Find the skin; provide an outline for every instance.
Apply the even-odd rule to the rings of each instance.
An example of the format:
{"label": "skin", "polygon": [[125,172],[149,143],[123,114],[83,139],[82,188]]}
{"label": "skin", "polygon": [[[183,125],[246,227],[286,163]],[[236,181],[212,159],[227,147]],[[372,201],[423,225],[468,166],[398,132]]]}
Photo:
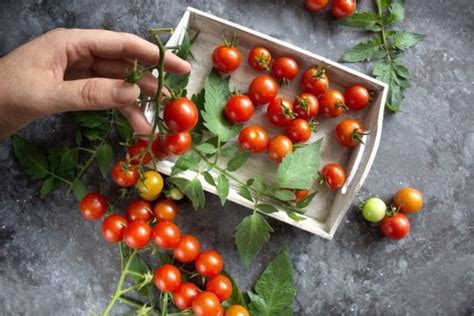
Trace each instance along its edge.
{"label": "skin", "polygon": [[[156,45],[131,34],[101,30],[55,29],[40,36],[16,49],[0,59],[0,129],[0,138],[7,137],[31,122],[44,116],[67,111],[117,109],[128,119],[136,132],[140,134],[148,134],[152,131],[142,111],[135,102],[141,92],[146,95],[154,96],[157,86],[156,79],[150,74],[143,76],[137,85],[126,83],[123,79],[131,68],[135,59],[140,63],[149,65],[158,63],[159,51]],[[168,52],[165,57],[165,71],[184,74],[191,70],[191,64]]]}

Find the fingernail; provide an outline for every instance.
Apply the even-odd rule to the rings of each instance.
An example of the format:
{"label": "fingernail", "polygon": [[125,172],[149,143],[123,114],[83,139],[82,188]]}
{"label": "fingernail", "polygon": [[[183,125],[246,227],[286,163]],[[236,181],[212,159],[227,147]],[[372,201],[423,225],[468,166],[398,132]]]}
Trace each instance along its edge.
{"label": "fingernail", "polygon": [[130,104],[132,103],[139,97],[140,93],[140,89],[137,84],[132,84],[124,82],[120,82],[116,83],[112,90],[112,99],[116,102],[122,104]]}

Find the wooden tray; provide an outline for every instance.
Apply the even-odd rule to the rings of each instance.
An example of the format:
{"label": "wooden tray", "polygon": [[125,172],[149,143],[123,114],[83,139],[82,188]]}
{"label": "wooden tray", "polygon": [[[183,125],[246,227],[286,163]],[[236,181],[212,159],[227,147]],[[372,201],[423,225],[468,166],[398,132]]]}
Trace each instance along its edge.
{"label": "wooden tray", "polygon": [[[321,121],[321,127],[309,142],[323,138],[321,149],[321,166],[332,161],[340,163],[346,169],[347,181],[340,190],[330,191],[325,188],[318,188],[316,181],[311,191],[318,190],[319,192],[307,209],[304,221],[296,222],[289,218],[285,212],[281,211],[268,215],[277,219],[327,239],[332,239],[337,228],[367,176],[376,154],[381,135],[384,109],[388,88],[386,84],[330,60],[266,35],[192,8],[188,8],[178,25],[175,32],[168,42],[167,46],[177,46],[182,40],[184,32],[187,29],[191,36],[199,31],[199,35],[191,48],[195,60],[191,61],[193,67],[187,90],[189,96],[203,89],[205,79],[212,69],[212,62],[211,58],[214,48],[222,44],[224,32],[236,32],[240,35],[239,46],[243,58],[240,68],[232,74],[230,82],[231,89],[235,87],[243,92],[247,91],[248,86],[253,78],[261,73],[254,70],[248,65],[247,58],[249,52],[255,45],[261,45],[271,50],[273,56],[291,55],[300,63],[300,73],[296,79],[280,89],[279,95],[293,100],[298,93],[302,92],[300,77],[304,70],[311,66],[323,63],[332,86],[341,89],[357,83],[377,93],[375,100],[363,111],[348,111],[340,117],[328,120],[318,115],[317,120]],[[334,129],[339,122],[348,117],[357,117],[371,133],[364,140],[365,145],[360,145],[352,149],[346,149],[335,142]],[[234,174],[244,180],[259,174],[269,183],[275,182],[277,165],[270,161],[266,153],[254,155]],[[249,123],[256,123],[264,127],[273,136],[285,130],[271,126],[265,116],[266,106],[257,106],[255,115]],[[238,187],[232,183],[228,199],[251,209],[252,203],[238,194]],[[157,169],[161,172],[169,175],[176,159],[172,157],[159,163]],[[202,187],[207,191],[216,194],[216,189],[201,178]],[[193,178],[196,173],[188,171],[179,176]],[[153,113],[146,113],[148,117]]]}

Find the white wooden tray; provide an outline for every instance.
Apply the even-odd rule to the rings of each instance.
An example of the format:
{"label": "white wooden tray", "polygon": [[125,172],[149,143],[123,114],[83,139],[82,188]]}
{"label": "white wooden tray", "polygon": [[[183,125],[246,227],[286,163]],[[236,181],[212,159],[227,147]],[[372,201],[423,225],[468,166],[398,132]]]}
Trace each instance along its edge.
{"label": "white wooden tray", "polygon": [[[249,51],[258,44],[271,50],[273,57],[284,55],[291,55],[300,63],[300,75],[288,85],[281,88],[279,95],[293,100],[302,90],[300,83],[301,74],[309,67],[323,62],[332,87],[342,89],[354,84],[361,84],[370,90],[376,92],[376,99],[363,111],[348,111],[338,118],[326,119],[318,115],[321,127],[309,142],[323,138],[321,149],[321,166],[332,161],[340,163],[346,169],[347,181],[340,190],[334,191],[318,187],[316,180],[311,191],[318,190],[319,192],[307,209],[305,220],[298,222],[293,221],[282,211],[268,215],[277,219],[327,239],[332,239],[337,228],[367,176],[376,154],[381,136],[384,106],[388,89],[386,84],[330,60],[266,35],[192,8],[188,8],[178,25],[175,32],[168,42],[167,46],[177,46],[182,40],[184,32],[187,29],[191,36],[199,31],[199,35],[192,46],[191,50],[195,60],[191,61],[193,67],[187,90],[189,96],[203,89],[205,79],[213,67],[211,58],[214,48],[222,44],[223,32],[237,32],[240,36],[238,47],[242,54],[242,65],[231,75],[230,86],[246,92],[249,84],[254,77],[261,73],[254,70],[248,65],[247,58]],[[335,142],[334,129],[340,121],[348,117],[357,117],[371,133],[364,138],[365,145],[358,145],[353,149],[346,149]],[[259,174],[269,183],[274,183],[277,165],[269,160],[266,152],[252,156],[235,174],[244,180]],[[271,136],[285,131],[270,124],[265,116],[266,106],[257,106],[255,115],[248,124],[256,123],[267,129]],[[252,203],[239,195],[237,186],[232,183],[228,199],[251,209]],[[172,157],[160,162],[156,168],[161,172],[169,175],[176,159]],[[216,194],[215,188],[201,178],[202,187],[207,191]],[[179,176],[193,178],[195,173],[187,171]]]}

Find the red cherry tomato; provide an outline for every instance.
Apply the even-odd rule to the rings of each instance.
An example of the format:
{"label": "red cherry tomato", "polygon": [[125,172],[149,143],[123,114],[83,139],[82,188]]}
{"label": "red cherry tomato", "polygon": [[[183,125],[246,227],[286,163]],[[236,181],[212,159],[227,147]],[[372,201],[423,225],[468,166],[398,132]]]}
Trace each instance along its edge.
{"label": "red cherry tomato", "polygon": [[363,126],[361,122],[355,119],[346,119],[337,125],[336,130],[336,138],[339,143],[340,144],[346,147],[351,147],[355,146],[360,143],[362,143],[362,136],[366,133]]}
{"label": "red cherry tomato", "polygon": [[253,103],[248,96],[244,95],[236,95],[230,97],[226,104],[224,111],[226,118],[230,121],[234,123],[240,123],[248,121],[252,116],[254,112],[254,107]]}
{"label": "red cherry tomato", "polygon": [[102,217],[105,213],[109,205],[107,200],[105,196],[98,192],[92,192],[84,196],[80,203],[80,211],[82,215],[85,219],[93,221],[98,219]]}
{"label": "red cherry tomato", "polygon": [[102,235],[105,240],[110,243],[115,243],[120,242],[123,238],[123,233],[127,226],[128,222],[125,217],[117,214],[112,214],[105,219],[102,224]]}
{"label": "red cherry tomato", "polygon": [[271,160],[277,163],[281,163],[281,162],[285,156],[293,151],[293,145],[291,140],[287,137],[283,135],[278,135],[272,139],[268,145],[268,154]]}
{"label": "red cherry tomato", "polygon": [[324,179],[324,181],[329,188],[333,190],[341,187],[344,183],[346,179],[345,171],[344,170],[340,164],[336,163],[328,163],[323,168],[322,167],[321,174]]}
{"label": "red cherry tomato", "polygon": [[152,236],[156,244],[162,249],[174,249],[179,242],[181,237],[180,230],[174,223],[166,221],[161,221],[154,227],[152,232]]}
{"label": "red cherry tomato", "polygon": [[198,121],[198,111],[194,103],[189,99],[184,97],[180,97],[168,103],[165,107],[163,115],[164,122],[171,131],[177,133],[189,131],[195,127]]}
{"label": "red cherry tomato", "polygon": [[181,282],[181,273],[178,268],[173,265],[169,264],[165,264],[155,270],[154,275],[153,281],[155,286],[162,292],[171,292],[175,290],[180,286]]}
{"label": "red cherry tomato", "polygon": [[262,75],[255,78],[251,83],[248,90],[247,94],[252,101],[256,105],[260,105],[265,104],[271,102],[275,98],[278,93],[279,88],[277,82],[271,77],[267,75]]}
{"label": "red cherry tomato", "polygon": [[137,221],[130,222],[125,230],[123,234],[123,240],[127,246],[133,249],[140,249],[144,247],[149,243],[151,236],[151,229],[148,223],[144,221],[140,220],[135,220]]}
{"label": "red cherry tomato", "polygon": [[305,5],[308,10],[312,12],[318,13],[322,11],[327,7],[329,0],[305,0]]}
{"label": "red cherry tomato", "polygon": [[192,305],[192,303],[196,297],[200,292],[199,288],[194,284],[189,282],[184,282],[174,291],[173,295],[173,299],[174,303],[178,308],[182,310],[190,308]]}
{"label": "red cherry tomato", "polygon": [[318,96],[322,94],[328,90],[329,86],[329,80],[322,67],[311,67],[305,71],[302,77],[301,82],[303,87],[305,91],[314,95]]}
{"label": "red cherry tomato", "polygon": [[[146,150],[147,146],[147,141],[138,138],[134,145],[131,146],[127,149],[129,157],[131,158],[130,163],[135,164],[139,164],[142,158],[142,153]],[[151,161],[151,157],[150,153],[148,153],[144,155],[143,160],[143,164],[146,164]]]}
{"label": "red cherry tomato", "polygon": [[114,164],[112,171],[112,178],[116,184],[122,187],[129,187],[134,186],[137,182],[139,178],[138,170],[136,166],[133,166],[127,163],[123,159]]}
{"label": "red cherry tomato", "polygon": [[239,138],[240,148],[243,150],[247,150],[251,151],[255,153],[261,152],[266,149],[269,141],[269,137],[268,134],[261,126],[251,125],[244,128],[240,133]]}
{"label": "red cherry tomato", "polygon": [[370,95],[368,90],[364,87],[360,85],[354,85],[345,90],[344,96],[345,102],[348,108],[354,110],[359,110],[365,108],[369,103],[370,99]]}
{"label": "red cherry tomato", "polygon": [[220,72],[225,73],[229,73],[234,71],[240,66],[241,60],[241,54],[237,47],[233,46],[227,46],[223,45],[216,48],[213,53],[212,58],[214,67]]}
{"label": "red cherry tomato", "polygon": [[169,199],[165,199],[157,202],[154,207],[154,214],[158,221],[174,221],[178,213],[178,208],[176,204],[173,200]]}
{"label": "red cherry tomato", "polygon": [[295,116],[293,109],[293,105],[289,99],[283,98],[276,98],[268,105],[267,110],[267,117],[271,123],[277,126],[284,126],[291,122]]}
{"label": "red cherry tomato", "polygon": [[164,149],[159,135],[157,135],[152,144],[152,152],[155,158],[160,159],[160,160],[165,158],[169,155],[168,154],[165,149]]}
{"label": "red cherry tomato", "polygon": [[164,147],[166,151],[172,154],[176,155],[180,155],[186,152],[190,149],[192,144],[192,140],[191,136],[189,132],[180,132],[182,133],[171,134],[167,135],[164,140]]}
{"label": "red cherry tomato", "polygon": [[310,138],[312,129],[310,124],[307,121],[303,119],[298,118],[293,120],[287,125],[287,134],[290,139],[295,143],[305,142],[306,141]]}
{"label": "red cherry tomato", "polygon": [[142,200],[136,200],[129,204],[127,208],[126,213],[127,220],[131,221],[140,220],[147,222],[153,218],[153,215],[152,206],[148,201]]}
{"label": "red cherry tomato", "polygon": [[345,104],[345,100],[343,95],[340,91],[330,89],[319,97],[319,102],[320,108],[323,114],[327,117],[333,118],[338,116],[342,114],[347,108]]}
{"label": "red cherry tomato", "polygon": [[300,189],[302,190],[297,190],[293,193],[295,193],[295,200],[294,198],[293,202],[298,202],[302,200],[308,196],[310,192],[308,189]]}
{"label": "red cherry tomato", "polygon": [[254,47],[250,52],[248,57],[248,61],[251,66],[256,70],[260,71],[264,70],[268,70],[271,62],[272,58],[270,51],[268,49],[261,47]]}
{"label": "red cherry tomato", "polygon": [[275,60],[272,66],[272,73],[276,80],[286,82],[294,79],[297,75],[299,70],[299,66],[295,59],[287,56],[283,56]]}
{"label": "red cherry tomato", "polygon": [[398,240],[402,239],[409,234],[410,228],[410,223],[408,219],[404,214],[400,213],[396,213],[395,215],[391,216],[387,216],[381,221],[380,226],[382,232],[388,239]]}
{"label": "red cherry tomato", "polygon": [[211,292],[205,291],[198,294],[194,300],[192,306],[193,311],[195,316],[223,316],[224,310],[217,296]]}
{"label": "red cherry tomato", "polygon": [[301,93],[294,101],[293,105],[294,107],[294,111],[297,116],[302,119],[308,120],[314,118],[318,114],[319,108],[319,102],[317,98],[313,95],[309,93]]}
{"label": "red cherry tomato", "polygon": [[206,290],[215,294],[221,302],[226,300],[231,297],[233,290],[232,282],[231,282],[229,278],[224,275],[216,275],[210,279],[206,282]]}
{"label": "red cherry tomato", "polygon": [[331,9],[333,16],[339,19],[346,17],[353,14],[355,12],[356,8],[356,1],[354,0],[333,0]]}
{"label": "red cherry tomato", "polygon": [[195,265],[196,271],[203,276],[211,277],[220,273],[223,267],[224,262],[221,256],[217,251],[213,250],[205,250],[196,258]]}
{"label": "red cherry tomato", "polygon": [[197,238],[191,235],[183,235],[180,240],[176,247],[173,251],[173,255],[175,259],[183,263],[189,263],[195,260],[198,255],[199,255],[200,251],[200,243]]}

